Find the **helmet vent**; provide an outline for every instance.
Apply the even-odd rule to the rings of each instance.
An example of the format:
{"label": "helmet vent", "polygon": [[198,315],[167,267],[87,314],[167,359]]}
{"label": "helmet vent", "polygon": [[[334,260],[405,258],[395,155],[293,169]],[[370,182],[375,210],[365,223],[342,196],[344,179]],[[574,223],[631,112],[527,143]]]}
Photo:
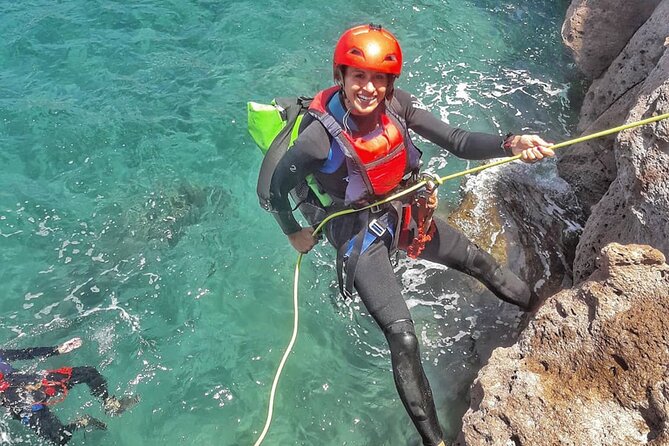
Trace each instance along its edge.
{"label": "helmet vent", "polygon": [[393,54],[389,54],[391,55],[387,55],[384,59],[384,61],[396,62],[397,61],[397,57]]}
{"label": "helmet vent", "polygon": [[364,53],[360,50],[357,48],[353,48],[349,50],[349,54],[355,55],[357,56],[364,57]]}

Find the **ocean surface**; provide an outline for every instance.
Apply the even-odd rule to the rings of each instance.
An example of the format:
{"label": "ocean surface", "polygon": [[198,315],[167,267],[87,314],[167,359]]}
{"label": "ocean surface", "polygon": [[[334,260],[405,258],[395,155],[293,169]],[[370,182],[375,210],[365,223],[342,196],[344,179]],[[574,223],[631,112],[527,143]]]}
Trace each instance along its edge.
{"label": "ocean surface", "polygon": [[[122,417],[108,418],[83,385],[72,390],[66,401],[51,408],[64,422],[87,412],[109,423],[107,432],[76,432],[72,445],[252,445],[264,425],[271,381],[291,333],[293,272],[296,256],[271,216],[258,207],[255,189],[261,155],[246,132],[246,101],[266,102],[277,96],[310,95],[331,84],[331,52],[340,33],[350,25],[379,22],[395,33],[404,47],[405,69],[397,85],[416,94],[430,109],[452,124],[487,133],[536,132],[555,142],[571,137],[576,116],[571,92],[579,82],[558,35],[568,1],[419,0],[411,3],[382,0],[311,2],[251,0],[194,1],[6,0],[0,2],[0,224],[0,346],[4,348],[55,345],[78,335],[85,343],[80,349],[63,356],[14,364],[29,371],[71,365],[94,365],[107,377],[112,394],[140,394],[142,402]],[[300,323],[298,340],[281,379],[267,445],[416,445],[419,439],[396,394],[384,338],[358,301],[344,302],[336,291],[333,249],[324,243],[304,259],[300,284]],[[491,349],[516,337],[517,312],[462,275],[434,265],[401,261],[397,269],[416,320],[425,365],[447,438],[455,438],[468,402],[468,388]],[[34,434],[4,414],[0,419],[0,444],[22,445],[41,444]],[[424,143],[426,167],[445,176],[470,165]],[[454,208],[460,199],[459,181],[440,189],[443,209]]]}

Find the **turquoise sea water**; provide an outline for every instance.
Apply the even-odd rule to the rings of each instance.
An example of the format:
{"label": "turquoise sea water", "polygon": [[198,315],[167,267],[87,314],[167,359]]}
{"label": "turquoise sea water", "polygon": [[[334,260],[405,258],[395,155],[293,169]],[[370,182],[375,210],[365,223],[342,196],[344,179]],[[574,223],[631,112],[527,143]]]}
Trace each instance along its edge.
{"label": "turquoise sea water", "polygon": [[[118,445],[252,445],[264,424],[270,384],[292,327],[292,275],[296,256],[271,218],[258,207],[254,189],[260,156],[245,130],[245,101],[267,101],[276,96],[310,94],[330,85],[332,48],[339,34],[351,24],[381,22],[398,36],[405,51],[405,71],[398,85],[417,94],[426,105],[449,122],[473,130],[503,133],[509,130],[539,132],[556,141],[568,138],[575,116],[567,91],[574,72],[560,44],[559,31],[567,1],[424,0],[412,3],[377,0],[359,2],[193,1],[6,0],[0,3],[0,244],[2,296],[0,300],[0,344],[7,348],[57,344],[77,335],[84,339],[84,347],[68,355],[22,366],[35,369],[88,364],[97,366],[108,378],[113,393],[139,393],[143,400],[131,413],[110,420],[83,389],[75,388],[66,402],[53,408],[64,421],[86,412],[109,422],[108,432],[77,433],[71,444]],[[414,445],[418,438],[396,395],[384,339],[358,302],[345,303],[337,297],[332,249],[323,245],[305,259],[302,270],[300,334],[277,394],[275,417],[265,445]],[[516,312],[456,273],[422,263],[400,263],[400,271],[421,339],[423,356],[446,434],[454,438],[467,403],[467,389],[490,348],[513,337]],[[1,444],[39,444],[34,435],[5,416],[0,420]],[[424,144],[427,166],[445,175],[468,165]],[[458,204],[458,183],[441,189],[442,205],[449,208]]]}

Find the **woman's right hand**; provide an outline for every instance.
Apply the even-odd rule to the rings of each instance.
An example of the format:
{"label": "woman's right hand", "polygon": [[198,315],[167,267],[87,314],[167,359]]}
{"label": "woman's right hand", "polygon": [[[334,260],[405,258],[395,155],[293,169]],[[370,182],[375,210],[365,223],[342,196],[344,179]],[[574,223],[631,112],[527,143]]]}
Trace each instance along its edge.
{"label": "woman's right hand", "polygon": [[317,244],[317,239],[312,235],[313,231],[313,228],[307,227],[308,228],[303,228],[299,231],[288,235],[289,240],[294,249],[303,254],[307,253]]}

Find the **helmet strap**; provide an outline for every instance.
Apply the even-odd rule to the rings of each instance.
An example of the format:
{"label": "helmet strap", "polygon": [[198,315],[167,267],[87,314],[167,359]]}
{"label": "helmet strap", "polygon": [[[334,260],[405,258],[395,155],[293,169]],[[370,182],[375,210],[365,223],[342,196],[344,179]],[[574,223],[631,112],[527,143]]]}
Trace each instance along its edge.
{"label": "helmet strap", "polygon": [[334,80],[336,85],[343,89],[344,87],[344,68],[342,65],[338,65],[335,71],[334,78]]}
{"label": "helmet strap", "polygon": [[389,75],[388,79],[388,84],[386,88],[386,90],[385,101],[389,103],[392,100],[394,92],[394,84],[395,80],[397,77],[393,75]]}

